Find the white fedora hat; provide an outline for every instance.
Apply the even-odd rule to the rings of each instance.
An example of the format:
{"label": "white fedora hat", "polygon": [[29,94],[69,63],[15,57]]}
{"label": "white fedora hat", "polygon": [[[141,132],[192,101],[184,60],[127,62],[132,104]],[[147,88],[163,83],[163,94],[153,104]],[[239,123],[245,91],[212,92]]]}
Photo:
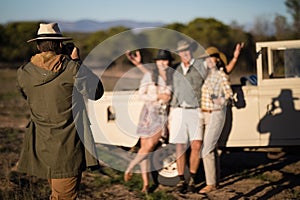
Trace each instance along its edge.
{"label": "white fedora hat", "polygon": [[70,37],[63,37],[61,33],[57,23],[48,23],[50,24],[41,23],[37,33],[37,37],[33,39],[28,40],[27,42],[30,42],[38,40],[60,40],[64,41],[71,40],[73,39]]}
{"label": "white fedora hat", "polygon": [[177,49],[176,50],[177,52],[189,49],[191,47],[191,43],[188,41],[184,40],[180,40],[177,44]]}

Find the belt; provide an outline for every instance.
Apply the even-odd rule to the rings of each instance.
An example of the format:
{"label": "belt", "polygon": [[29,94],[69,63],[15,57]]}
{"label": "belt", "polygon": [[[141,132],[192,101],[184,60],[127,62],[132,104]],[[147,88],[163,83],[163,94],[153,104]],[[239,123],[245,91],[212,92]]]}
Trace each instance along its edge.
{"label": "belt", "polygon": [[183,106],[179,106],[181,105],[177,106],[180,108],[187,109],[196,109],[200,107],[195,107]]}
{"label": "belt", "polygon": [[206,109],[201,109],[202,112],[205,112],[210,113],[214,111],[221,111],[221,109],[208,110]]}

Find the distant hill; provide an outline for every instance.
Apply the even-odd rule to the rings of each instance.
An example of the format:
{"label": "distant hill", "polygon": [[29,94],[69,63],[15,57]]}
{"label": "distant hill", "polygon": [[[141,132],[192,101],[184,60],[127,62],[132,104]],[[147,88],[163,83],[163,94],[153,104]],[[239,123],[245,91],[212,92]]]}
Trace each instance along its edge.
{"label": "distant hill", "polygon": [[159,22],[142,22],[130,20],[123,20],[103,21],[104,22],[89,20],[81,20],[79,21],[72,22],[64,21],[58,21],[60,28],[62,32],[93,32],[101,30],[105,30],[114,27],[118,26],[122,26],[130,28],[154,27],[160,27],[166,24]]}

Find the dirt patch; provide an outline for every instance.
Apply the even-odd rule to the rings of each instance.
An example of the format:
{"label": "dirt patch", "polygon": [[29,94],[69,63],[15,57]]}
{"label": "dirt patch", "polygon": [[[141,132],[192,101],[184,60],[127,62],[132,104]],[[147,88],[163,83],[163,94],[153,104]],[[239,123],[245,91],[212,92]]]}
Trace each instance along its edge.
{"label": "dirt patch", "polygon": [[[300,157],[299,150],[293,150],[293,153],[288,152],[280,158],[275,160],[268,159],[266,152],[251,152],[247,151],[229,152],[220,156],[221,168],[221,176],[219,189],[206,195],[194,194],[178,194],[173,192],[173,187],[161,185],[153,192],[146,195],[140,192],[142,184],[141,178],[139,174],[135,174],[132,183],[123,183],[123,173],[106,167],[99,171],[85,172],[83,175],[80,194],[81,199],[91,200],[94,199],[161,199],[281,199],[300,199]],[[20,150],[22,145],[23,130],[10,128],[2,128],[0,132],[1,145],[0,148],[0,199],[47,199],[50,191],[48,187],[47,181],[32,177],[28,177],[22,174],[15,174],[11,172],[19,157]],[[197,183],[197,190],[199,190],[205,185],[202,167],[199,172],[199,179]]]}

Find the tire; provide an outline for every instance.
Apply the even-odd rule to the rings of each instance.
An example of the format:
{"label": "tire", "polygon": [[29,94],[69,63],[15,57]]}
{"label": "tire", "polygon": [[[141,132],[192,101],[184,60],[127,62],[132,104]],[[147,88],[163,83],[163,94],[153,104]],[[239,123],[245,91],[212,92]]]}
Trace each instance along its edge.
{"label": "tire", "polygon": [[[162,146],[155,151],[152,156],[151,160],[153,172],[152,171],[152,176],[154,180],[154,182],[167,186],[175,186],[179,181],[176,162],[176,149],[174,144],[167,144],[169,145]],[[185,177],[188,178],[189,171],[187,167],[185,169]]]}

